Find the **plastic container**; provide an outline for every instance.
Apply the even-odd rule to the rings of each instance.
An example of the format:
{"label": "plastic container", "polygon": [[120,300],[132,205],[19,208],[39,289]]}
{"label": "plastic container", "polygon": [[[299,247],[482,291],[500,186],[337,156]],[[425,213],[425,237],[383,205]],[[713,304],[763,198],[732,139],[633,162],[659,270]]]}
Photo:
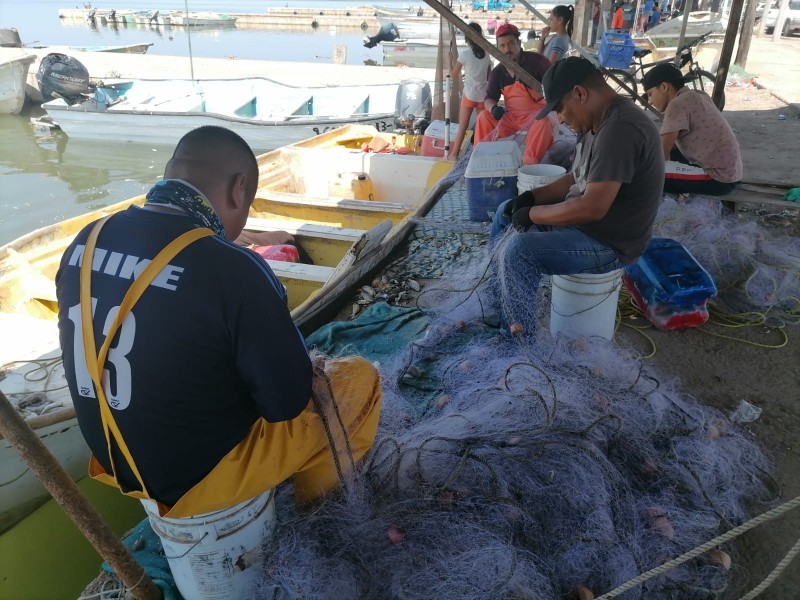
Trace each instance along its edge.
{"label": "plastic container", "polygon": [[701,326],[708,321],[709,316],[706,300],[701,304],[688,307],[662,303],[648,304],[642,297],[629,275],[624,272],[623,281],[634,301],[648,321],[660,330],[667,331]]}
{"label": "plastic container", "polygon": [[295,246],[288,244],[280,244],[276,245],[254,246],[252,249],[263,258],[267,260],[273,260],[285,262],[291,262],[295,263],[300,261],[299,252]]}
{"label": "plastic container", "polygon": [[482,142],[475,146],[465,173],[470,221],[487,221],[491,219],[491,215],[501,203],[517,195],[517,173],[522,160],[522,152],[514,140],[492,142]]}
{"label": "plastic container", "polygon": [[537,165],[526,165],[521,167],[518,172],[517,188],[519,193],[546,185],[566,173],[566,169],[557,165],[535,164]]}
{"label": "plastic container", "polygon": [[645,305],[652,306],[660,304],[691,308],[704,304],[708,299],[716,295],[717,289],[710,275],[680,243],[668,238],[652,238],[643,254],[635,264],[625,266],[625,272]]}
{"label": "plastic container", "polygon": [[160,517],[155,502],[148,500],[142,501],[152,527],[160,539],[177,587],[184,600],[215,600],[252,597],[252,587],[261,574],[261,559],[262,547],[274,533],[275,523],[274,491],[270,490],[256,497],[224,510],[192,517],[175,519]]}
{"label": "plastic container", "polygon": [[327,195],[340,198],[352,198],[362,200],[370,200],[373,196],[373,185],[368,175],[363,172],[345,172],[339,173],[330,181]]}
{"label": "plastic container", "polygon": [[622,268],[607,273],[597,274],[552,275],[550,327],[551,334],[564,334],[571,337],[590,336],[599,336],[609,340],[613,337],[615,326],[619,293],[622,283]]}
{"label": "plastic container", "polygon": [[635,44],[629,34],[624,33],[604,32],[603,35],[598,55],[598,59],[602,67],[625,69],[629,68],[636,48]]}
{"label": "plastic container", "polygon": [[[426,128],[422,141],[422,155],[432,157],[444,157],[445,139],[445,121],[441,120],[435,120]],[[452,145],[458,131],[458,123],[450,123],[450,144]]]}

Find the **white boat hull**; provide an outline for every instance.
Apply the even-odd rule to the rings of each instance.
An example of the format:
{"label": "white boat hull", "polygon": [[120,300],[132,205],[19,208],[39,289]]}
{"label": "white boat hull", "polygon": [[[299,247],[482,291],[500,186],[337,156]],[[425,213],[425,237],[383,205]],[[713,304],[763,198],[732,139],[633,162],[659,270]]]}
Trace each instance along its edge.
{"label": "white boat hull", "polygon": [[[418,39],[416,40],[398,40],[390,42],[381,42],[383,53],[383,66],[404,66],[412,68],[435,68],[438,55],[438,41],[430,39]],[[459,50],[467,46],[461,40],[458,45]]]}
{"label": "white boat hull", "polygon": [[[3,374],[0,389],[17,408],[47,448],[74,480],[86,476],[90,453],[80,431],[64,376],[56,322],[24,316],[0,313],[0,330],[3,334],[0,344],[0,370]],[[10,442],[0,437],[0,532],[5,531],[48,499],[50,495],[38,479],[29,469]],[[33,277],[29,281],[32,288],[38,287],[41,297],[50,297],[54,291],[52,282],[43,282]]]}
{"label": "white boat hull", "polygon": [[388,16],[382,16],[378,15],[377,18],[381,27],[393,23],[396,27],[399,33],[402,38],[411,38],[438,39],[440,27],[440,17],[416,17],[400,18]]}
{"label": "white boat hull", "polygon": [[25,98],[26,83],[29,67],[36,57],[22,52],[19,56],[11,58],[0,63],[0,114],[19,114],[24,106]]}
{"label": "white boat hull", "polygon": [[132,80],[108,81],[92,98],[70,106],[61,98],[41,105],[70,138],[173,145],[184,134],[197,127],[205,125],[220,125],[236,131],[257,151],[264,151],[290,144],[353,123],[374,126],[379,132],[392,129],[398,85],[307,87],[287,86],[270,80],[254,78],[238,80]]}
{"label": "white boat hull", "polygon": [[393,129],[393,116],[389,114],[337,120],[315,121],[298,120],[294,122],[257,123],[252,120],[239,120],[214,114],[157,114],[113,112],[98,113],[62,108],[47,108],[48,113],[70,138],[95,140],[173,145],[184,135],[195,128],[206,125],[217,125],[232,129],[244,138],[257,153],[290,144],[353,123],[372,125],[380,132]]}

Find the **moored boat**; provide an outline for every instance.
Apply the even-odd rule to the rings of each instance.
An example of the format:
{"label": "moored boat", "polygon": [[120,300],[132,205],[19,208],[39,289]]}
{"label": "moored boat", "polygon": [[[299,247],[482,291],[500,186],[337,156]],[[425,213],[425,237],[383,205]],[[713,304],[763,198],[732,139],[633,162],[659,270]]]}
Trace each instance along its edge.
{"label": "moored boat", "polygon": [[316,87],[294,87],[266,79],[253,78],[236,80],[107,80],[96,90],[71,99],[58,98],[42,105],[52,119],[72,138],[169,144],[193,128],[204,125],[221,125],[235,130],[257,151],[270,150],[351,123],[368,124],[381,131],[391,128],[396,103],[397,84],[387,84]]}
{"label": "moored boat", "polygon": [[[267,261],[286,287],[293,319],[301,329],[313,326],[335,308],[346,292],[387,257],[411,232],[414,217],[424,214],[435,199],[436,184],[453,165],[434,158],[413,155],[364,153],[359,146],[379,134],[370,126],[350,126],[259,156],[260,178],[258,191],[246,228],[251,232],[282,230],[290,232],[311,259],[311,264]],[[145,201],[139,196],[32,232],[0,248],[0,325],[4,334],[0,340],[0,389],[14,402],[51,451],[75,478],[85,475],[88,456],[66,388],[61,365],[56,322],[57,313],[54,278],[64,249],[85,225],[99,218]],[[0,498],[0,530],[9,527],[49,497],[8,443],[0,444],[0,482],[5,486]],[[370,183],[372,200],[356,200],[342,183],[350,181],[354,173],[362,173]],[[404,139],[402,135],[383,134],[385,141]]]}
{"label": "moored boat", "polygon": [[35,61],[36,57],[23,51],[8,50],[3,55],[3,59],[0,63],[0,114],[18,114],[24,105],[26,95],[25,93],[26,81],[30,65]]}
{"label": "moored boat", "polygon": [[[415,68],[435,68],[438,55],[438,41],[433,39],[397,39],[399,40],[381,42],[383,53],[383,66],[395,66],[400,65]],[[461,38],[456,45],[459,50],[467,46]]]}

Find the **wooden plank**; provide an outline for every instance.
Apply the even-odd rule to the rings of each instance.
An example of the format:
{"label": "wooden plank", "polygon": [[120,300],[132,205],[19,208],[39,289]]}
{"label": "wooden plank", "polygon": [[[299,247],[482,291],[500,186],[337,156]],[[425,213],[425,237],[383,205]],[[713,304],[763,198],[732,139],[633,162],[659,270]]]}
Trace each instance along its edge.
{"label": "wooden plank", "polygon": [[295,236],[301,236],[321,238],[334,240],[355,242],[363,235],[365,231],[361,229],[344,228],[314,224],[280,220],[251,217],[247,221],[244,229],[254,231],[285,231]]}
{"label": "wooden plank", "polygon": [[323,284],[329,280],[334,271],[333,267],[279,261],[267,260],[267,262],[274,273],[278,278],[295,279],[299,279],[321,283]]}

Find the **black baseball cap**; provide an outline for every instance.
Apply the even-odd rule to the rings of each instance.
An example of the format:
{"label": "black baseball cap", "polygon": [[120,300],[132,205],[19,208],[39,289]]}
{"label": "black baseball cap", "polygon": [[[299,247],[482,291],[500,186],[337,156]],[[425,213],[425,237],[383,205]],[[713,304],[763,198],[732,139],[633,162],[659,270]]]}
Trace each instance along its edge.
{"label": "black baseball cap", "polygon": [[544,118],[555,108],[565,95],[571,91],[575,86],[581,84],[591,75],[600,72],[588,59],[580,57],[568,57],[557,61],[547,70],[543,77],[542,84],[546,105],[536,116],[536,121]]}
{"label": "black baseball cap", "polygon": [[667,82],[684,82],[684,77],[680,70],[672,63],[662,63],[647,71],[643,78],[643,86],[645,91],[658,86],[662,83]]}

